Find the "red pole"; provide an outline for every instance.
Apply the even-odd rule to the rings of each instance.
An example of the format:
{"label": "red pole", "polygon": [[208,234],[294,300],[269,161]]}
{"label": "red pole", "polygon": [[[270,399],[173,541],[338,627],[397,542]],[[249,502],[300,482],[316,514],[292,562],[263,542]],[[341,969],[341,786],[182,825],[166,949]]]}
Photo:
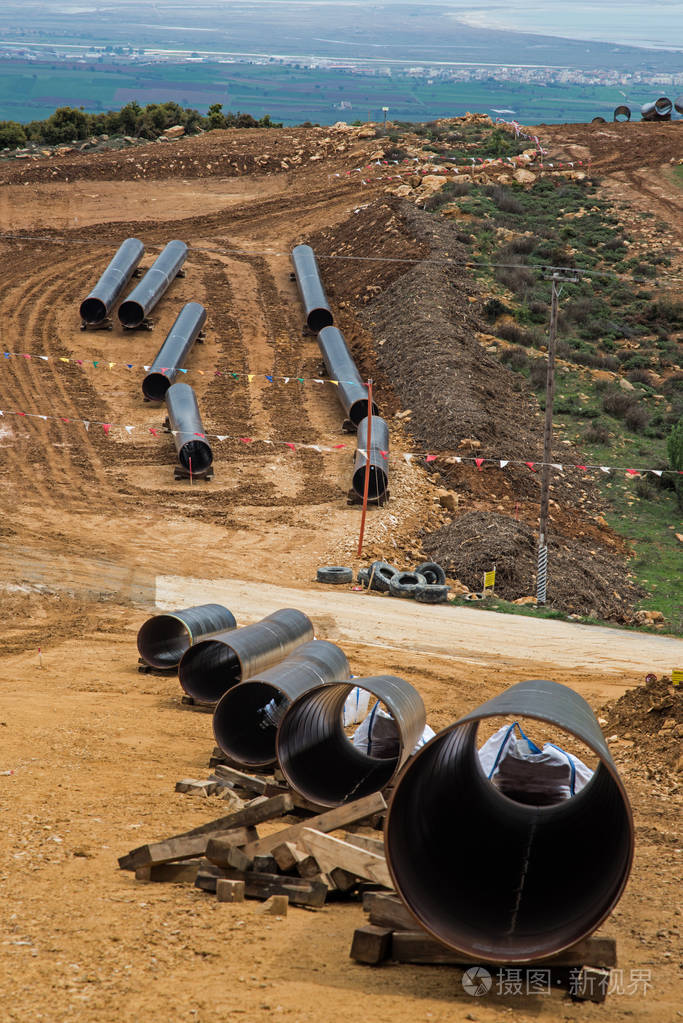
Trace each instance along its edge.
{"label": "red pole", "polygon": [[190,485],[192,485],[192,464],[191,457],[189,457],[189,469]]}
{"label": "red pole", "polygon": [[370,459],[372,427],[372,379],[368,379],[368,405],[366,451],[366,466],[364,484],[363,504],[358,549],[358,558],[362,553],[362,549],[368,498],[370,470]]}

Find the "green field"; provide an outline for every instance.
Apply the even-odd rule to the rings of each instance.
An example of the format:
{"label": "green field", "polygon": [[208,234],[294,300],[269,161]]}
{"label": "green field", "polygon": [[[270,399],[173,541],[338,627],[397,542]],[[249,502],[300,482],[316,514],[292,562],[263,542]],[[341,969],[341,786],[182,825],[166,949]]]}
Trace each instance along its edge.
{"label": "green field", "polygon": [[[306,121],[325,124],[341,120],[381,120],[383,106],[388,106],[391,120],[422,121],[474,111],[493,113],[494,108],[512,108],[515,117],[525,123],[553,123],[589,121],[597,114],[611,120],[613,108],[624,100],[617,88],[564,85],[539,85],[495,81],[451,82],[394,72],[390,77],[345,69],[326,70],[242,63],[198,62],[110,65],[98,62],[83,64],[63,62],[41,63],[20,60],[0,62],[0,120],[28,121],[46,118],[59,106],[83,107],[88,113],[120,108],[132,99],[144,104],[171,101],[205,112],[211,103],[222,103],[224,110],[248,112],[258,119],[266,114],[289,125]],[[649,98],[645,93],[632,98],[634,107]]]}

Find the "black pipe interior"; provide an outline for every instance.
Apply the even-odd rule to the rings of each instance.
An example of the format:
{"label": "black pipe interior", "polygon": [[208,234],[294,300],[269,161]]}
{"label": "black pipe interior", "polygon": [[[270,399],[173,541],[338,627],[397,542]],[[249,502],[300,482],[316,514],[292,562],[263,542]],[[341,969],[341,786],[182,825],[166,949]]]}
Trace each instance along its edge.
{"label": "black pipe interior", "polygon": [[[369,471],[368,496],[368,500],[377,500],[386,493],[388,482],[388,476],[382,469],[372,464]],[[364,463],[353,473],[352,484],[355,493],[359,496],[363,497],[365,482],[366,466]]]}
{"label": "black pipe interior", "polygon": [[211,449],[208,444],[200,439],[185,442],[178,453],[178,459],[180,463],[185,469],[189,471],[191,466],[192,474],[199,474],[209,469],[212,464],[213,457]]}
{"label": "black pipe interior", "polygon": [[327,685],[322,689],[300,698],[289,709],[280,726],[277,741],[278,760],[291,785],[305,797],[322,805],[337,805],[381,790],[392,778],[398,765],[401,749],[398,757],[380,758],[369,756],[353,746],[343,730],[342,715],[344,703],[350,691],[349,685]]}
{"label": "black pipe interior", "polygon": [[264,708],[274,699],[286,704],[288,700],[277,687],[258,681],[248,681],[227,691],[218,704],[214,713],[213,725],[216,742],[224,752],[238,762],[247,765],[260,766],[276,761],[276,740],[277,728],[264,713]]}
{"label": "black pipe interior", "polygon": [[180,665],[179,678],[182,686],[186,693],[196,699],[205,702],[216,703],[227,690],[241,681],[241,665],[239,659],[232,649],[224,643],[211,640],[206,640],[190,648],[184,656]]}
{"label": "black pipe interior", "polygon": [[[352,404],[349,410],[349,418],[357,428],[364,419],[368,417],[368,400],[360,399]],[[372,406],[372,412],[373,416],[379,416],[379,408],[373,399]]]}
{"label": "black pipe interior", "polygon": [[107,310],[105,303],[100,299],[96,297],[88,297],[81,303],[80,310],[81,318],[87,323],[92,324],[101,322],[106,318]]}
{"label": "black pipe interior", "polygon": [[440,940],[487,962],[526,961],[550,955],[591,933],[619,895],[629,869],[631,852],[629,812],[617,783],[602,762],[588,785],[573,798],[551,806],[522,805],[499,792],[483,773],[476,749],[477,722],[456,726],[434,739],[407,767],[395,790],[386,831],[387,858],[401,895],[426,928]]}
{"label": "black pipe interior", "polygon": [[334,322],[332,314],[329,309],[321,308],[315,308],[310,310],[307,316],[307,325],[311,331],[317,333],[325,327],[332,326]]}
{"label": "black pipe interior", "polygon": [[176,666],[185,652],[191,647],[191,637],[188,628],[182,621],[171,615],[156,615],[143,624],[138,633],[138,648],[144,660],[150,665],[160,668],[170,668]]}
{"label": "black pipe interior", "polygon": [[120,321],[124,326],[132,328],[138,326],[143,322],[145,314],[142,305],[136,301],[125,300],[120,306],[118,312],[118,316]]}
{"label": "black pipe interior", "polygon": [[163,401],[167,390],[171,386],[171,382],[165,374],[158,372],[150,373],[143,379],[142,388],[144,396],[150,400],[157,401]]}

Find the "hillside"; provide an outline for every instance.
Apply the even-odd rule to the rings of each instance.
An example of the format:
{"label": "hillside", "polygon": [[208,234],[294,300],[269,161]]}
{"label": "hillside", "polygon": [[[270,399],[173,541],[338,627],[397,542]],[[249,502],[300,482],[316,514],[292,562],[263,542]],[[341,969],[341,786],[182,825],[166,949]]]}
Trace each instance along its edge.
{"label": "hillside", "polygon": [[[551,287],[540,266],[572,264],[591,273],[562,293],[556,403],[548,613],[636,625],[644,609],[657,612],[651,631],[681,632],[681,515],[666,464],[666,438],[682,410],[681,124],[573,125],[524,129],[543,146],[470,116],[383,135],[378,126],[215,131],[190,139],[0,161],[0,196],[3,203],[0,397],[3,740],[0,797],[10,853],[5,871],[15,915],[7,925],[9,1020],[59,1017],[60,1023],[131,1023],[153,1010],[156,1018],[261,1020],[270,1012],[295,1020],[342,1019],[352,1011],[377,1021],[464,1018],[473,1005],[446,968],[368,971],[348,962],[348,940],[361,910],[352,904],[267,924],[247,907],[238,921],[188,887],[139,885],[114,870],[115,857],[135,842],[199,825],[208,809],[173,795],[174,781],[205,769],[213,740],[209,717],[180,710],[177,682],[135,671],[135,633],[160,594],[232,587],[257,602],[297,592],[316,603],[316,634],[342,642],[356,674],[394,672],[415,682],[437,729],[511,682],[550,677],[578,688],[596,710],[642,682],[644,671],[670,672],[675,639],[551,622],[514,620],[456,607],[452,642],[413,604],[373,595],[315,587],[315,569],[328,563],[358,567],[380,557],[405,568],[430,555],[442,560],[457,591],[480,589],[482,572],[497,564],[499,596],[509,602],[534,593],[544,394],[539,384]],[[607,928],[620,942],[620,965],[656,971],[656,995],[613,999],[614,1009],[652,1023],[673,1019],[677,924],[670,864],[680,796],[673,750],[658,756],[655,719],[639,697],[605,710],[637,817],[640,844],[630,887]],[[363,558],[356,557],[360,510],[346,503],[355,439],[344,433],[334,385],[322,380],[316,338],[306,332],[289,256],[293,244],[313,244],[335,315],[391,429],[390,501],[368,512]],[[213,481],[173,480],[174,447],[163,427],[165,409],[143,402],[141,380],[184,301],[207,307],[206,337],[186,362],[216,459]],[[122,240],[131,235],[144,240],[146,268],[167,241],[179,237],[191,247],[185,269],[155,310],[153,332],[81,331],[78,307]],[[574,1004],[553,996],[475,1004],[474,1018],[497,1023],[503,1006],[513,1019],[605,1019],[604,1007]],[[358,602],[354,626],[341,614],[341,597]],[[627,728],[649,737],[642,759]]]}

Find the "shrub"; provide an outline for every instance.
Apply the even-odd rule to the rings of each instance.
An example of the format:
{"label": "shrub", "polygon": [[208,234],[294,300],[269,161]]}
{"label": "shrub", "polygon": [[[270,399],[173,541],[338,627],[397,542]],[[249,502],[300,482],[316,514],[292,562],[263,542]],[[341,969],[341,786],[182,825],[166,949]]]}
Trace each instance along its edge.
{"label": "shrub", "polygon": [[27,141],[27,137],[23,127],[18,122],[10,121],[0,121],[0,148],[16,148],[24,145]]}
{"label": "shrub", "polygon": [[545,391],[547,380],[547,365],[545,359],[536,359],[531,363],[530,374],[530,379],[532,387],[537,391]]}
{"label": "shrub", "polygon": [[526,331],[512,322],[507,322],[497,326],[496,332],[499,337],[512,343],[518,344],[527,347],[533,346],[536,340],[533,335]]}
{"label": "shrub", "polygon": [[513,266],[496,268],[495,275],[499,283],[517,295],[525,295],[534,284],[534,274],[526,267],[520,264]]}
{"label": "shrub", "polygon": [[515,214],[520,214],[524,212],[524,208],[518,199],[507,189],[501,186],[494,186],[489,192],[491,198],[500,211]]}
{"label": "shrub", "polygon": [[607,425],[599,420],[595,420],[589,427],[585,434],[585,439],[588,443],[606,446],[610,444],[611,438]]}
{"label": "shrub", "polygon": [[628,409],[634,402],[633,396],[621,390],[611,390],[602,398],[603,409],[608,413],[620,418],[624,418]]}
{"label": "shrub", "polygon": [[483,313],[489,322],[495,321],[499,316],[512,313],[509,307],[499,300],[499,299],[495,297],[488,300],[483,307]]}
{"label": "shrub", "polygon": [[636,368],[630,370],[627,374],[627,379],[632,383],[642,383],[653,388],[654,384],[654,376],[651,371],[640,368]]}
{"label": "shrub", "polygon": [[624,417],[625,425],[632,431],[636,433],[643,433],[649,424],[649,415],[646,409],[641,405],[633,403],[626,410]]}
{"label": "shrub", "polygon": [[503,363],[509,365],[511,369],[518,371],[525,369],[529,363],[529,359],[525,351],[522,348],[516,347],[506,349],[501,353],[500,358]]}

